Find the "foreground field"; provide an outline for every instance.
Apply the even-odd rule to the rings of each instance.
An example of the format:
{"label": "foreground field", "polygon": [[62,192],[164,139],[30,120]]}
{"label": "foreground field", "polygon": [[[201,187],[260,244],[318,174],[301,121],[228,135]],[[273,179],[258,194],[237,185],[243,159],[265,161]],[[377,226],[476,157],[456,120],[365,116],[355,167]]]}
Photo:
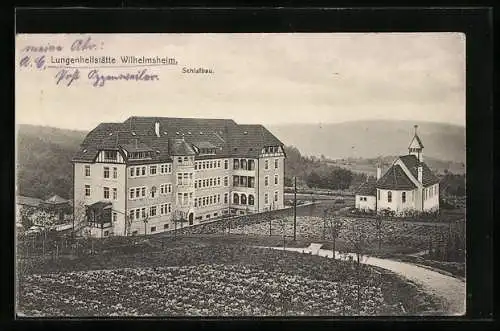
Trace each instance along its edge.
{"label": "foreground field", "polygon": [[413,285],[392,274],[376,268],[314,256],[228,244],[197,242],[177,242],[178,248],[166,248],[162,251],[146,250],[142,253],[122,254],[105,254],[52,261],[20,261],[21,267],[24,271],[19,277],[18,311],[28,316],[176,316],[180,315],[203,316],[217,316],[322,315],[326,316],[347,315],[393,315],[431,313],[439,306],[435,298],[427,295]]}

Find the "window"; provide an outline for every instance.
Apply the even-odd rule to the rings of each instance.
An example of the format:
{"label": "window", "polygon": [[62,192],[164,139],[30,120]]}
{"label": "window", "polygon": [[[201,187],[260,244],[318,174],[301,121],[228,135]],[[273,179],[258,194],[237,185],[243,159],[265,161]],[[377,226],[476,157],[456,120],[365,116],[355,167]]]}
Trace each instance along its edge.
{"label": "window", "polygon": [[239,195],[236,193],[234,193],[233,198],[233,203],[235,204],[239,204]]}
{"label": "window", "polygon": [[182,173],[178,173],[177,176],[177,185],[182,185]]}
{"label": "window", "polygon": [[269,179],[268,176],[265,176],[265,186],[268,186]]}
{"label": "window", "polygon": [[112,219],[113,223],[117,222],[117,214],[118,213],[114,212],[112,214]]}
{"label": "window", "polygon": [[117,188],[113,188],[113,200],[117,200]]}
{"label": "window", "polygon": [[221,178],[219,177],[217,177],[217,186],[220,186],[221,182]]}
{"label": "window", "polygon": [[104,194],[104,199],[109,199],[110,197],[109,187],[105,187],[103,188]]}
{"label": "window", "polygon": [[194,169],[195,170],[199,169],[198,168],[198,162],[195,162]]}
{"label": "window", "polygon": [[134,219],[135,212],[134,210],[130,210],[129,215],[130,220],[133,221]]}
{"label": "window", "polygon": [[247,170],[247,160],[245,159],[241,159],[240,164],[240,168],[246,170]]}
{"label": "window", "polygon": [[182,193],[178,193],[177,198],[177,203],[180,204],[182,203]]}
{"label": "window", "polygon": [[134,197],[134,189],[132,188],[130,189],[129,190],[129,199],[133,199]]}
{"label": "window", "polygon": [[182,157],[178,157],[178,163],[182,163]]}
{"label": "window", "polygon": [[151,165],[149,169],[150,171],[150,175],[156,175],[157,171],[157,166],[155,165]]}
{"label": "window", "polygon": [[402,192],[402,203],[405,203],[406,201],[406,192]]}
{"label": "window", "polygon": [[248,160],[248,170],[254,170],[255,168],[255,161],[253,160]]}
{"label": "window", "polygon": [[135,217],[138,221],[140,218],[140,209],[136,209],[135,214],[136,217]]}
{"label": "window", "polygon": [[221,195],[219,193],[217,196],[217,203],[220,203],[220,199]]}
{"label": "window", "polygon": [[239,184],[239,176],[233,176],[233,186],[237,187]]}
{"label": "window", "polygon": [[142,208],[141,210],[142,218],[146,218],[146,208]]}
{"label": "window", "polygon": [[268,160],[265,160],[265,162],[264,169],[267,170],[268,170],[269,166],[268,165]]}
{"label": "window", "polygon": [[274,201],[277,202],[278,200],[278,191],[275,191],[274,194]]}
{"label": "window", "polygon": [[265,193],[264,198],[264,203],[267,204],[269,203],[268,197],[268,193]]}
{"label": "window", "polygon": [[217,168],[220,168],[221,166],[221,162],[219,159],[217,162]]}
{"label": "window", "polygon": [[228,186],[228,178],[226,175],[224,178],[224,186]]}
{"label": "window", "polygon": [[107,160],[116,160],[117,156],[117,151],[104,151],[104,159]]}
{"label": "window", "polygon": [[255,177],[248,177],[248,187],[250,188],[254,188],[255,186]]}
{"label": "window", "polygon": [[113,167],[113,178],[116,179],[117,179],[117,168],[115,167]]}
{"label": "window", "polygon": [[250,194],[248,197],[248,204],[253,206],[254,204],[254,196]]}
{"label": "window", "polygon": [[157,188],[154,186],[152,186],[151,191],[151,198],[155,198],[156,194],[156,192]]}
{"label": "window", "polygon": [[136,176],[140,176],[140,167],[136,167],[135,170],[135,174]]}
{"label": "window", "polygon": [[164,224],[164,229],[168,229],[169,228],[169,224]]}
{"label": "window", "polygon": [[278,169],[279,160],[277,159],[274,160],[274,165],[275,169]]}
{"label": "window", "polygon": [[194,207],[197,207],[198,205],[198,200],[199,199],[195,198],[194,203]]}
{"label": "window", "polygon": [[139,198],[140,197],[140,193],[141,189],[140,188],[136,188],[135,191],[136,191],[135,198]]}
{"label": "window", "polygon": [[146,176],[146,167],[145,166],[141,168],[141,172],[142,176]]}
{"label": "window", "polygon": [[150,216],[154,217],[152,216],[156,216],[157,211],[157,207],[155,206],[151,206],[150,209],[150,214],[149,212]]}
{"label": "window", "polygon": [[209,180],[209,186],[213,186],[213,180],[211,177]]}
{"label": "window", "polygon": [[277,185],[278,183],[278,175],[275,175],[274,178],[274,184]]}
{"label": "window", "polygon": [[172,184],[167,184],[167,193],[171,193],[172,191]]}
{"label": "window", "polygon": [[141,193],[142,197],[145,197],[146,195],[146,188],[144,187],[141,188]]}
{"label": "window", "polygon": [[213,204],[213,198],[211,195],[209,198],[209,203],[212,204]]}
{"label": "window", "polygon": [[224,160],[224,169],[228,169],[228,160]]}
{"label": "window", "polygon": [[380,199],[380,192],[381,191],[377,190],[377,197],[379,201]]}
{"label": "window", "polygon": [[151,232],[155,232],[156,230],[156,226],[152,226],[151,228]]}
{"label": "window", "polygon": [[90,186],[91,185],[85,185],[85,196],[89,196],[91,195]]}
{"label": "window", "polygon": [[130,177],[134,177],[134,169],[132,166],[130,169]]}
{"label": "window", "polygon": [[104,178],[109,178],[110,173],[109,172],[109,167],[104,167],[104,175],[103,173]]}
{"label": "window", "polygon": [[224,204],[227,204],[228,202],[228,193],[225,193],[224,196]]}
{"label": "window", "polygon": [[90,165],[85,165],[85,176],[88,177],[91,175],[90,170]]}
{"label": "window", "polygon": [[183,161],[185,162],[189,162],[187,161],[189,160],[187,156],[185,156]]}
{"label": "window", "polygon": [[387,202],[391,203],[392,201],[392,192],[390,191],[388,191],[387,196]]}
{"label": "window", "polygon": [[104,230],[104,235],[106,238],[109,234],[109,231],[107,230],[105,232]]}
{"label": "window", "polygon": [[234,159],[233,162],[233,169],[235,170],[239,169],[239,161],[238,159]]}
{"label": "window", "polygon": [[245,194],[241,194],[241,204],[246,205],[247,203],[247,199]]}

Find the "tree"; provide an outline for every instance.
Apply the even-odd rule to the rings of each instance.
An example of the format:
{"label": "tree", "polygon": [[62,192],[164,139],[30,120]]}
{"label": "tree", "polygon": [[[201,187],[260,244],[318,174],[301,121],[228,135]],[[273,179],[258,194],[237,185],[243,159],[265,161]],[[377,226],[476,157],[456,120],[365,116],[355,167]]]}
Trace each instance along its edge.
{"label": "tree", "polygon": [[381,250],[382,232],[383,219],[385,219],[380,215],[376,215],[375,218],[375,224],[377,231],[378,248],[379,252]]}
{"label": "tree", "polygon": [[322,184],[322,179],[319,175],[319,174],[314,171],[313,171],[307,176],[306,181],[307,185],[312,188],[315,187],[320,187]]}
{"label": "tree", "polygon": [[340,236],[340,233],[344,226],[344,222],[336,216],[336,212],[332,209],[328,208],[330,209],[325,209],[324,218],[325,216],[325,220],[324,227],[325,225],[325,230],[328,229],[329,236],[332,241],[332,250],[333,258],[335,258],[336,245],[336,241],[339,236]]}
{"label": "tree", "polygon": [[41,210],[37,210],[31,214],[30,219],[32,223],[38,226],[42,229],[42,255],[45,255],[45,246],[47,239],[47,233],[54,228],[57,221],[57,216],[52,213],[39,209]]}
{"label": "tree", "polygon": [[31,216],[36,210],[34,207],[24,206],[20,206],[19,209],[19,215],[20,219],[18,220],[26,231],[28,229],[33,225],[32,221]]}

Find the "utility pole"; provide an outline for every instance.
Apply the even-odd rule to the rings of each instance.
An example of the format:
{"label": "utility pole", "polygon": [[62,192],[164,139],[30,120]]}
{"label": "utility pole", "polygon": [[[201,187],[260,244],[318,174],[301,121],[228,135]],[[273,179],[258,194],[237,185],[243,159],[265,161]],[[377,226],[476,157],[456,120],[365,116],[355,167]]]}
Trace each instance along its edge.
{"label": "utility pole", "polygon": [[297,179],[298,178],[294,177],[294,230],[293,237],[295,242],[296,240],[296,209],[297,201],[296,197],[297,191]]}

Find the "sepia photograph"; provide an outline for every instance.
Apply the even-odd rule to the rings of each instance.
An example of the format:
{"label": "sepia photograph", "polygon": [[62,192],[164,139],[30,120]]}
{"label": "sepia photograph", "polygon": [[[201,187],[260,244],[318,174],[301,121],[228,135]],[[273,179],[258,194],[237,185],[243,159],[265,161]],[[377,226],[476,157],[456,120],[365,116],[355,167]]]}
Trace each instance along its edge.
{"label": "sepia photograph", "polygon": [[15,310],[17,318],[146,317],[463,316],[466,312],[466,37],[462,32],[416,33],[285,33],[17,34],[15,40]]}

